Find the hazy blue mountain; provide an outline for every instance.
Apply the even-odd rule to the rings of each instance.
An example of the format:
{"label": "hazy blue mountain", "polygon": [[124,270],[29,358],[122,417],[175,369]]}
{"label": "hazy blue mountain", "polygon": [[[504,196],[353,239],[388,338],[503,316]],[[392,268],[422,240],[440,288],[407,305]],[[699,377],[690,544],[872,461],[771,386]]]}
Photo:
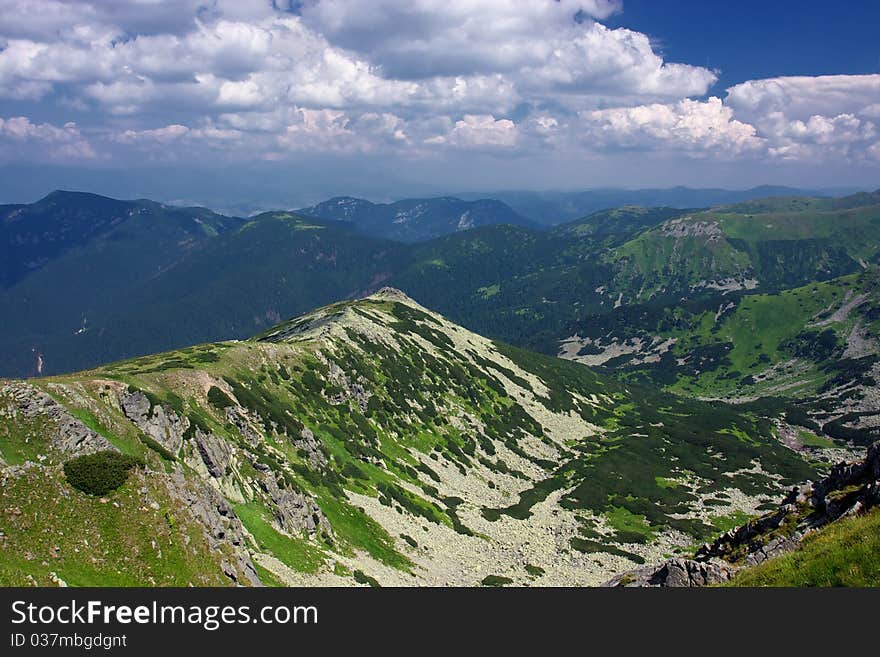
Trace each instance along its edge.
{"label": "hazy blue mountain", "polygon": [[[103,249],[120,249],[144,237],[143,231],[173,229],[180,240],[193,242],[210,237],[242,222],[238,219],[222,216],[204,208],[174,208],[150,200],[121,201],[89,193],[55,191],[35,203],[0,206],[0,287],[9,286],[77,248],[87,248],[99,239],[104,239]],[[141,259],[156,257],[161,261],[167,260],[168,252],[158,253],[151,247],[157,236],[151,236],[142,242],[145,250],[140,253]],[[125,263],[136,267],[137,263]]]}
{"label": "hazy blue mountain", "polygon": [[505,224],[532,226],[532,222],[521,216],[504,203],[496,200],[483,198],[466,201],[451,197],[400,200],[392,203],[373,203],[367,200],[350,197],[336,197],[310,207],[297,210],[298,214],[329,220],[347,222],[358,232],[371,236],[409,242],[421,241],[448,234],[486,225]]}
{"label": "hazy blue mountain", "polygon": [[461,198],[468,199],[487,196],[504,202],[521,215],[543,226],[553,225],[576,219],[598,211],[626,206],[637,206],[654,207],[665,206],[677,208],[711,207],[771,196],[831,195],[831,193],[816,192],[781,186],[759,186],[747,190],[703,189],[680,187],[657,189],[600,189],[581,191],[499,191],[487,193],[466,193],[458,194]]}

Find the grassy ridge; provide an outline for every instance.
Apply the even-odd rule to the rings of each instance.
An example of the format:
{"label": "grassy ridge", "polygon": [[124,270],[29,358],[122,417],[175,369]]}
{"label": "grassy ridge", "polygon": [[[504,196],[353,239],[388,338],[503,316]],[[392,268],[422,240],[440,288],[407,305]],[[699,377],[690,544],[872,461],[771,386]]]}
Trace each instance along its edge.
{"label": "grassy ridge", "polygon": [[741,572],[725,585],[740,587],[880,587],[880,509],[874,509],[863,515],[834,522],[820,531],[807,536],[797,550]]}

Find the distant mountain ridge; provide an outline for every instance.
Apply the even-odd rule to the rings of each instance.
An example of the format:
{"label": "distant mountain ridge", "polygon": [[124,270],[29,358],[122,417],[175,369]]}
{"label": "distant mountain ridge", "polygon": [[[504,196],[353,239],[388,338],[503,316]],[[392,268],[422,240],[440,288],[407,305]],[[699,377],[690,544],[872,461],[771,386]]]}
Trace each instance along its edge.
{"label": "distant mountain ridge", "polygon": [[627,206],[641,206],[650,207],[665,206],[677,208],[711,207],[736,203],[764,197],[793,196],[828,197],[838,195],[820,190],[808,190],[782,186],[765,185],[743,190],[731,190],[716,188],[705,189],[681,187],[650,189],[597,189],[581,191],[495,191],[488,193],[464,193],[456,195],[464,199],[471,199],[477,196],[495,198],[507,204],[517,212],[542,226],[555,225],[576,219],[598,211]]}
{"label": "distant mountain ridge", "polygon": [[33,204],[0,205],[0,286],[11,285],[69,250],[87,245],[94,240],[115,233],[109,239],[119,239],[120,233],[130,231],[133,224],[146,220],[172,225],[189,239],[194,240],[210,237],[240,224],[242,220],[221,215],[205,208],[178,208],[147,200],[122,201],[88,193],[56,190]]}
{"label": "distant mountain ridge", "polygon": [[319,204],[298,210],[298,214],[326,220],[346,222],[356,231],[370,236],[408,242],[422,241],[456,232],[486,225],[505,224],[534,227],[534,223],[520,215],[503,202],[484,198],[467,201],[452,197],[445,197],[401,200],[390,203],[373,203],[367,200],[351,197],[335,197]]}
{"label": "distant mountain ridge", "polygon": [[[99,216],[101,230],[77,233],[82,239],[62,248],[49,238],[35,243],[27,261],[40,263],[10,284],[0,284],[0,373],[22,375],[57,373],[198,342],[243,337],[288,317],[332,301],[366,295],[384,285],[394,285],[472,330],[526,348],[578,358],[602,354],[603,362],[617,363],[616,355],[639,354],[638,340],[669,334],[671,328],[744,295],[783,290],[850,274],[880,262],[880,205],[870,193],[835,200],[777,197],[713,210],[629,207],[606,210],[545,231],[505,224],[476,227],[425,241],[406,243],[355,232],[351,222],[322,220],[287,212],[269,212],[244,220],[197,208],[176,208],[146,201],[116,201],[69,193],[27,206],[12,206],[4,230],[11,224],[23,235],[34,226],[78,224],[68,218],[94,217],[96,204],[106,202],[112,211]],[[656,358],[659,346],[642,356]]]}

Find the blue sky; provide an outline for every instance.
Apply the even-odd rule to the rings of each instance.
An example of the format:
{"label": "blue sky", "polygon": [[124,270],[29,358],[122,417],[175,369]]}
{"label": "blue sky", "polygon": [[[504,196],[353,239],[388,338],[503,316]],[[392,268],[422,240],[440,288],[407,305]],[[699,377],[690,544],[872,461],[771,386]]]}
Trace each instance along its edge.
{"label": "blue sky", "polygon": [[762,184],[880,187],[880,3],[875,2],[607,0],[300,0],[293,9],[278,0],[0,0],[0,201],[30,201],[55,188],[85,189],[120,197],[141,196],[222,207],[304,205],[334,194],[355,194],[375,199],[493,189],[571,189],[686,185],[739,188]]}
{"label": "blue sky", "polygon": [[837,3],[815,0],[738,0],[734,2],[687,0],[626,0],[624,11],[608,20],[610,25],[627,27],[644,32],[656,40],[665,56],[674,61],[684,61],[720,69],[719,86],[726,87],[752,79],[792,75],[869,74],[880,72],[880,2],[857,0]]}

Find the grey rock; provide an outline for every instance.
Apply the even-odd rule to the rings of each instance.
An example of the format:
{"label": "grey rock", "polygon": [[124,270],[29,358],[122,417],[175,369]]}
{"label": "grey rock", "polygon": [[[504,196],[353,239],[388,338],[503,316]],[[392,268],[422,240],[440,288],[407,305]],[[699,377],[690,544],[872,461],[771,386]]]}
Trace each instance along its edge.
{"label": "grey rock", "polygon": [[303,492],[289,488],[280,488],[274,474],[270,472],[265,474],[259,481],[261,488],[266,492],[272,503],[274,514],[274,518],[279,528],[291,535],[298,535],[305,533],[311,536],[320,535],[332,537],[332,528],[329,522],[313,499]]}
{"label": "grey rock", "polygon": [[365,412],[368,406],[370,395],[366,388],[361,382],[351,381],[342,368],[332,361],[327,361],[328,367],[328,380],[340,388],[340,392],[330,396],[327,400],[332,404],[337,405],[348,401],[352,401],[360,408],[361,412]]}
{"label": "grey rock", "polygon": [[781,555],[794,550],[799,546],[804,535],[800,532],[796,532],[790,536],[773,538],[764,545],[758,544],[745,558],[745,563],[750,566],[754,566]]}
{"label": "grey rock", "polygon": [[239,433],[250,445],[255,446],[262,441],[262,435],[255,427],[244,410],[236,406],[231,406],[226,408],[226,418],[236,429]]}
{"label": "grey rock", "polygon": [[153,439],[172,454],[177,455],[182,445],[184,434],[190,425],[189,420],[185,417],[181,418],[174,410],[163,405],[153,406],[145,394],[141,391],[124,391],[121,396],[120,403],[123,413],[145,434]]}
{"label": "grey rock", "polygon": [[227,469],[231,463],[233,451],[226,441],[210,433],[206,433],[198,427],[195,432],[195,436],[194,440],[200,456],[207,468],[211,476],[218,479],[223,477],[226,473]]}
{"label": "grey rock", "polygon": [[697,587],[721,583],[730,579],[736,570],[727,564],[712,562],[702,562],[691,559],[674,558],[663,562],[659,566],[639,568],[617,576],[604,584],[605,587]]}
{"label": "grey rock", "polygon": [[4,385],[1,391],[12,407],[6,410],[7,414],[19,414],[28,419],[46,418],[54,425],[51,431],[50,444],[52,448],[71,455],[81,455],[106,450],[116,450],[110,442],[76,418],[64,407],[47,394],[25,382],[11,382]]}
{"label": "grey rock", "polygon": [[245,546],[244,532],[240,521],[225,498],[205,481],[186,477],[178,470],[164,478],[165,483],[171,497],[179,502],[192,519],[202,526],[208,545],[212,550],[217,551],[224,546],[231,546],[235,562],[224,561],[221,565],[225,575],[238,584],[257,586],[262,585]]}
{"label": "grey rock", "polygon": [[309,462],[315,469],[321,469],[327,466],[328,462],[324,452],[323,446],[308,427],[302,429],[299,439],[291,438],[290,440],[293,446],[304,451]]}

